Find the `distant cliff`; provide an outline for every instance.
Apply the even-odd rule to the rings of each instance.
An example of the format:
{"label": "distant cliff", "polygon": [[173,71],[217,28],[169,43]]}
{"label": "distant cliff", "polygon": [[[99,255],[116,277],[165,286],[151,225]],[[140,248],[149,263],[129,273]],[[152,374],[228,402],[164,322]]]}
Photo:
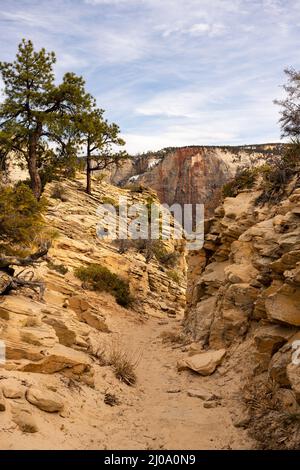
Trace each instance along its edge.
{"label": "distant cliff", "polygon": [[111,183],[123,186],[133,182],[150,187],[157,191],[160,201],[167,204],[180,203],[205,203],[206,216],[210,216],[220,201],[220,188],[235,175],[236,170],[239,165],[266,158],[268,155],[280,153],[281,144],[262,144],[260,145],[238,146],[196,146],[177,148],[167,148],[157,152],[149,152],[136,157],[121,168],[114,170],[111,175]]}

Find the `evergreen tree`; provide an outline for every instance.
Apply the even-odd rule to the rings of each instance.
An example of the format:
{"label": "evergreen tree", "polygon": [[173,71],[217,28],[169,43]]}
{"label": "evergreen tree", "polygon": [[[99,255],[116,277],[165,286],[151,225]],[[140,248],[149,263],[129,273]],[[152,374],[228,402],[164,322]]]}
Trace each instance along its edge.
{"label": "evergreen tree", "polygon": [[286,93],[286,97],[281,100],[275,100],[274,103],[281,106],[281,110],[280,112],[281,116],[280,121],[282,133],[282,137],[290,137],[299,139],[300,135],[300,72],[293,69],[294,68],[290,68],[285,70],[285,74],[287,75],[287,83],[283,87]]}
{"label": "evergreen tree", "polygon": [[85,91],[83,79],[70,72],[65,74],[61,84],[56,85],[53,71],[53,67],[56,61],[55,54],[46,52],[44,48],[37,52],[31,41],[23,39],[19,46],[15,61],[11,63],[5,62],[0,62],[0,72],[3,77],[5,98],[0,107],[0,153],[2,159],[17,158],[21,166],[26,161],[34,196],[39,199],[42,192],[42,175],[49,171],[49,168],[62,163],[67,164],[69,156],[74,156],[76,146],[69,133],[67,137],[64,129],[68,129],[83,113],[90,109],[93,102],[92,97]]}
{"label": "evergreen tree", "polygon": [[92,111],[88,113],[84,113],[81,117],[79,122],[77,125],[81,133],[81,140],[84,150],[84,154],[86,161],[86,173],[87,177],[86,192],[91,195],[92,187],[91,189],[92,179],[91,177],[93,172],[104,170],[113,165],[118,165],[130,156],[124,151],[116,151],[116,147],[125,145],[124,140],[119,136],[120,131],[118,126],[114,123],[110,124],[103,118],[104,110],[93,107]]}

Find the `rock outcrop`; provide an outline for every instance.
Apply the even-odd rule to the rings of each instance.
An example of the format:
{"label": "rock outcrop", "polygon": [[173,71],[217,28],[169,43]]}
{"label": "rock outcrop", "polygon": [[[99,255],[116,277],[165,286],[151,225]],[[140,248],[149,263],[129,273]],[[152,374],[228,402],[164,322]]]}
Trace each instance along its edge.
{"label": "rock outcrop", "polygon": [[207,217],[211,215],[219,203],[221,195],[221,187],[234,176],[237,168],[240,164],[250,163],[254,161],[263,160],[268,154],[280,152],[280,145],[276,144],[244,146],[237,147],[197,146],[165,149],[159,152],[147,153],[136,158],[112,172],[111,181],[115,184],[122,185],[130,183],[141,184],[151,188],[156,191],[161,202],[171,205],[175,203],[184,204],[204,204]]}
{"label": "rock outcrop", "polygon": [[[1,296],[0,309],[0,334],[1,346],[5,344],[5,361],[1,356],[0,373],[0,409],[4,428],[17,425],[20,433],[36,433],[49,425],[58,432],[62,424],[58,420],[68,417],[70,407],[73,422],[80,418],[80,412],[87,400],[91,407],[99,406],[99,398],[108,387],[127,388],[114,375],[114,370],[107,359],[113,341],[118,345],[122,341],[115,332],[118,318],[129,317],[131,321],[144,322],[151,316],[163,319],[174,318],[183,319],[185,304],[186,269],[184,241],[172,240],[165,243],[166,252],[176,252],[176,260],[172,272],[175,277],[170,275],[170,269],[162,265],[154,255],[149,259],[134,246],[122,251],[114,241],[100,239],[97,235],[98,218],[97,209],[101,203],[117,203],[120,195],[128,197],[128,204],[145,203],[149,200],[159,203],[154,192],[135,193],[129,190],[119,189],[104,183],[95,188],[93,196],[87,196],[84,191],[84,180],[75,180],[62,183],[64,195],[63,200],[51,197],[54,183],[47,188],[45,194],[49,202],[46,220],[53,233],[53,242],[46,258],[37,266],[29,267],[35,277],[44,279],[46,288],[44,298],[39,300],[38,294],[25,288]],[[133,302],[130,308],[126,309],[117,304],[115,299],[110,293],[90,291],[75,275],[75,269],[90,264],[100,264],[128,281]],[[88,435],[94,434],[89,413],[85,425],[90,427]]]}
{"label": "rock outcrop", "polygon": [[[279,417],[285,410],[295,408],[298,414],[300,410],[300,363],[299,358],[300,294],[300,186],[297,174],[286,189],[286,197],[277,203],[260,205],[256,201],[260,193],[259,185],[255,191],[244,190],[234,198],[226,198],[221,206],[216,209],[214,217],[207,221],[208,230],[206,234],[204,246],[201,252],[193,254],[188,284],[188,305],[184,322],[185,332],[206,351],[225,348],[227,352],[224,372],[228,375],[235,374],[241,384],[257,384],[260,379],[266,388],[268,383],[273,383],[274,391],[262,392],[254,400],[253,395],[258,389],[252,391],[251,406],[257,399],[257,405],[261,411],[259,417],[255,408],[257,423],[252,422],[253,429],[259,434],[257,426],[266,410],[274,409]],[[287,438],[278,435],[270,445],[280,448],[296,445]],[[266,398],[273,397],[273,405],[264,405]],[[277,425],[274,417],[273,431]]]}

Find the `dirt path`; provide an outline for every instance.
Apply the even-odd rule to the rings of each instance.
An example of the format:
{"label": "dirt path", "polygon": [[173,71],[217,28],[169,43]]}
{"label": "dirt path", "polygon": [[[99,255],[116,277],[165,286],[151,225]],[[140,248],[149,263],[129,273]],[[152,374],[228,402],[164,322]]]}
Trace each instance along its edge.
{"label": "dirt path", "polygon": [[[226,404],[231,392],[230,385],[230,377],[217,373],[209,377],[203,377],[186,371],[178,373],[176,365],[178,360],[184,353],[178,345],[164,344],[161,337],[163,331],[180,331],[180,323],[174,319],[166,321],[155,318],[139,321],[135,312],[112,312],[110,326],[113,333],[106,336],[108,343],[115,340],[122,343],[126,351],[134,351],[134,357],[141,356],[136,372],[137,376],[137,384],[133,387],[129,387],[116,379],[110,367],[101,367],[95,363],[95,388],[79,384],[70,388],[64,378],[59,374],[48,375],[40,374],[33,374],[26,376],[29,382],[56,390],[63,398],[66,410],[63,416],[56,413],[46,413],[22,400],[10,400],[9,409],[16,406],[29,408],[37,424],[38,432],[31,434],[21,432],[16,424],[11,421],[10,412],[0,414],[0,449],[121,449],[180,449],[238,449],[251,447],[244,430],[233,427]],[[213,393],[222,397],[220,406],[211,409],[205,408],[201,399],[188,396],[187,389],[195,389]],[[106,404],[104,398],[107,392],[116,394],[120,404],[111,407]],[[11,375],[23,380],[26,374],[12,371]]]}
{"label": "dirt path", "polygon": [[232,424],[229,412],[225,405],[225,400],[221,400],[221,405],[212,409],[204,408],[202,399],[189,397],[186,390],[191,389],[205,390],[223,396],[219,385],[221,381],[213,377],[204,377],[186,372],[178,373],[176,367],[177,359],[183,355],[179,348],[175,348],[162,342],[160,335],[162,331],[178,329],[179,324],[173,319],[163,326],[161,321],[152,318],[141,324],[136,324],[131,328],[124,319],[121,326],[123,338],[131,348],[143,352],[137,369],[138,382],[136,388],[136,397],[130,407],[123,407],[119,412],[119,419],[113,427],[107,440],[108,449],[142,448],[147,449],[212,449],[247,448],[247,439],[244,432],[236,428]]}

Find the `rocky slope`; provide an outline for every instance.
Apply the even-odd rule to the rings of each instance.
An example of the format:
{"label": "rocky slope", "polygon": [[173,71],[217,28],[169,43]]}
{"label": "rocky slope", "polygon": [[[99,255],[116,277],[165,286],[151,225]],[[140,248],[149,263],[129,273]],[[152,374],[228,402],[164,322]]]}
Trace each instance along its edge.
{"label": "rocky slope", "polygon": [[128,162],[122,167],[112,172],[111,180],[114,184],[125,185],[129,183],[142,184],[155,190],[161,202],[169,204],[178,203],[182,205],[190,203],[194,204],[199,203],[205,204],[206,217],[210,216],[220,201],[220,188],[233,177],[239,165],[258,161],[271,154],[276,154],[280,152],[280,144],[266,144],[264,145],[256,145],[235,147],[197,146],[165,149],[156,153],[148,153],[140,156]]}
{"label": "rocky slope", "polygon": [[[147,263],[144,255],[132,248],[121,254],[114,243],[99,240],[96,235],[97,217],[96,210],[100,203],[115,200],[122,194],[127,196],[130,202],[145,202],[149,196],[155,199],[153,192],[140,194],[116,188],[103,183],[90,198],[84,192],[84,180],[63,183],[64,190],[62,199],[51,199],[53,187],[49,186],[45,194],[49,199],[47,222],[57,233],[47,259],[34,269],[34,276],[43,278],[46,283],[46,291],[43,301],[39,300],[37,295],[25,289],[1,297],[0,310],[0,334],[1,346],[6,346],[6,361],[0,364],[0,415],[1,425],[0,436],[1,448],[93,448],[93,436],[97,427],[95,446],[102,448],[109,443],[100,428],[108,407],[104,401],[108,391],[116,393],[126,403],[137,398],[137,392],[115,378],[112,367],[105,365],[105,358],[111,349],[120,351],[140,356],[135,345],[124,343],[119,323],[127,317],[131,328],[150,317],[159,322],[178,321],[183,315],[185,304],[185,270],[184,247],[180,241],[169,242],[169,249],[175,249],[178,254],[176,269],[179,273],[175,281],[169,277],[168,270],[159,264],[155,257]],[[134,303],[131,309],[121,308],[109,293],[97,293],[86,290],[74,275],[74,268],[92,263],[100,263],[129,281]]]}
{"label": "rocky slope", "polygon": [[261,193],[260,189],[240,192],[236,198],[226,198],[224,202],[215,212],[215,216],[207,221],[207,230],[203,250],[193,256],[189,275],[188,306],[184,322],[186,332],[207,351],[221,351],[225,358],[217,373],[224,376],[232,383],[230,397],[233,416],[237,426],[247,427],[263,448],[297,448],[299,444],[300,388],[300,365],[294,361],[298,346],[294,342],[300,338],[300,187],[298,174],[286,189],[286,198],[276,204],[257,205],[256,199]]}

